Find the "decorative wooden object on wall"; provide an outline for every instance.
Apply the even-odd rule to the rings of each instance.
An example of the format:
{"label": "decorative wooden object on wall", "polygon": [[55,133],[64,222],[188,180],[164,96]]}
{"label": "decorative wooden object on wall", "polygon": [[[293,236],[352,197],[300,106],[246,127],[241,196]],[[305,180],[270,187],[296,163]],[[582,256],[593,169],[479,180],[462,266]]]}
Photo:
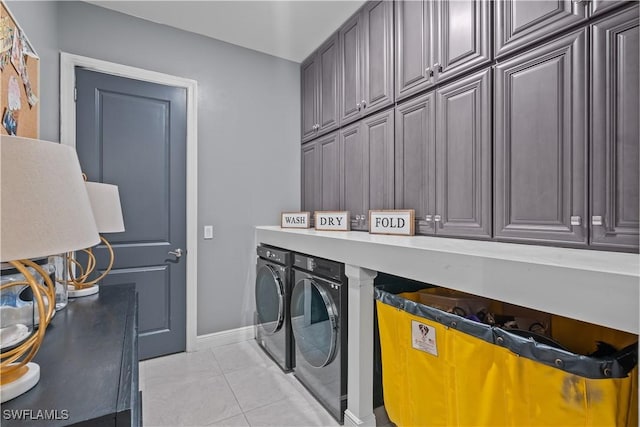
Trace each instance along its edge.
{"label": "decorative wooden object on wall", "polygon": [[[0,61],[5,61],[1,72],[0,85],[0,121],[4,122],[0,126],[0,134],[5,135],[9,134],[4,125],[5,114],[9,108],[9,98],[8,93],[9,83],[12,78],[17,79],[20,95],[20,108],[14,111],[17,124],[16,135],[32,138],[39,138],[39,92],[39,59],[33,47],[4,2],[0,2]],[[22,56],[26,73],[19,74],[11,59],[12,48],[3,52],[5,38],[10,37],[11,46],[15,45],[13,41],[13,36],[21,37],[22,42],[24,43]],[[30,105],[25,77],[28,81],[36,101],[34,105]]]}

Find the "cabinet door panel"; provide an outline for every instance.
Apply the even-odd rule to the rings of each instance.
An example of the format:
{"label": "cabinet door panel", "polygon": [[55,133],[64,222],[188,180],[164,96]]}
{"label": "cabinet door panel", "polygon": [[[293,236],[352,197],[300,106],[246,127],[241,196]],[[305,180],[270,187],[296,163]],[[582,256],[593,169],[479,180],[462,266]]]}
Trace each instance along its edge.
{"label": "cabinet door panel", "polygon": [[638,7],[610,17],[592,27],[593,53],[593,76],[591,180],[591,215],[603,217],[603,225],[591,225],[591,244],[595,246],[607,246],[638,250],[639,208],[639,143],[640,135],[638,118],[640,114],[639,103],[639,34]]}
{"label": "cabinet door panel", "polygon": [[341,197],[341,210],[345,210],[351,212],[351,228],[355,230],[363,229],[363,223],[356,220],[356,216],[366,214],[365,209],[365,198],[364,185],[365,181],[364,166],[364,151],[360,123],[356,123],[340,130],[341,168],[341,177],[340,181]]}
{"label": "cabinet door panel", "polygon": [[487,69],[437,90],[437,124],[436,207],[436,211],[442,218],[435,233],[447,236],[491,237],[491,211],[492,207],[491,190],[491,70]]}
{"label": "cabinet door panel", "polygon": [[[497,238],[531,241],[554,241],[582,245],[586,244],[586,229],[584,223],[586,212],[586,113],[585,97],[587,90],[585,81],[586,59],[585,45],[586,29],[570,34],[496,66],[495,155],[495,234]],[[582,225],[571,226],[571,216],[580,216]]]}
{"label": "cabinet door panel", "polygon": [[635,0],[590,0],[591,8],[591,12],[590,16],[594,16],[608,11],[615,8],[626,4],[630,4],[637,1]]}
{"label": "cabinet door panel", "polygon": [[302,181],[301,185],[302,195],[302,210],[311,212],[313,218],[313,212],[320,208],[320,179],[318,154],[315,141],[302,146],[301,159],[301,171]]}
{"label": "cabinet door panel", "polygon": [[317,111],[317,58],[315,54],[301,65],[301,103],[302,141],[304,142],[313,138],[316,136],[315,126],[317,117],[316,113]]}
{"label": "cabinet door panel", "polygon": [[439,82],[450,78],[483,64],[489,63],[491,59],[490,46],[490,28],[489,5],[487,0],[458,0],[454,1],[445,1],[437,3],[439,11],[439,53],[438,58],[443,70],[437,74]]}
{"label": "cabinet door panel", "polygon": [[495,2],[495,47],[496,57],[500,57],[507,53],[526,46],[544,37],[550,36],[586,19],[586,2],[578,2],[570,0],[503,0]]}
{"label": "cabinet door panel", "polygon": [[435,93],[430,93],[426,95],[399,105],[396,109],[395,168],[395,209],[414,209],[416,220],[416,234],[434,234],[434,222],[426,220],[426,215],[435,215],[435,139],[436,135],[435,124]]}
{"label": "cabinet door panel", "polygon": [[362,68],[363,78],[363,98],[366,102],[363,108],[363,114],[369,114],[391,104],[394,99],[393,94],[394,86],[393,75],[394,71],[393,62],[393,3],[388,1],[366,3],[363,9],[363,27],[364,31],[363,46],[363,64]]}
{"label": "cabinet door panel", "polygon": [[393,209],[394,205],[394,110],[389,110],[362,120],[362,138],[364,139],[365,157],[364,167],[366,180],[365,185],[365,210],[361,213],[365,214],[365,226],[368,226],[368,209]]}
{"label": "cabinet door panel", "polygon": [[430,35],[430,26],[433,2],[421,0],[411,0],[409,1],[395,1],[395,61],[396,65],[395,82],[395,98],[399,100],[427,88],[433,84],[433,80],[426,68],[431,68],[433,62],[432,47],[432,41]]}
{"label": "cabinet door panel", "polygon": [[361,90],[360,91],[361,36],[360,13],[357,13],[343,25],[339,32],[340,76],[340,89],[341,93],[340,102],[340,123],[345,124],[359,118],[360,114]]}
{"label": "cabinet door panel", "polygon": [[324,210],[339,210],[340,206],[340,151],[338,134],[337,132],[318,139],[316,143],[317,147],[320,165],[319,167],[320,173],[320,204],[319,209]]}
{"label": "cabinet door panel", "polygon": [[318,123],[320,127],[318,133],[320,135],[328,132],[338,127],[339,121],[339,89],[338,80],[339,58],[338,37],[337,33],[318,50],[319,72],[318,85],[319,83],[318,94],[319,98],[318,103]]}

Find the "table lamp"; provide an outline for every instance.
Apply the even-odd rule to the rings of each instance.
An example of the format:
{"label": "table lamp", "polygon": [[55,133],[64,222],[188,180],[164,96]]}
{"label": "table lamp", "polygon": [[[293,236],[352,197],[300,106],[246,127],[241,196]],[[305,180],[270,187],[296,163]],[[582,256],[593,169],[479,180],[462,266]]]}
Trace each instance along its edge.
{"label": "table lamp", "polygon": [[[99,233],[113,233],[125,231],[118,187],[110,184],[91,182],[85,182],[97,228]],[[107,249],[110,257],[107,268],[96,279],[89,279],[96,266],[96,260],[91,247],[82,250],[87,256],[87,263],[85,267],[73,257],[69,255],[69,289],[68,294],[70,298],[81,297],[96,294],[99,290],[97,283],[109,274],[114,262],[114,253],[109,241],[102,235],[100,239]],[[74,272],[71,265],[76,267]]]}
{"label": "table lamp", "polygon": [[[0,140],[0,261],[8,263],[24,276],[23,286],[27,284],[32,291],[40,321],[38,328],[21,344],[0,351],[0,400],[4,402],[25,393],[37,384],[40,378],[40,367],[31,361],[37,352],[44,338],[46,329],[55,309],[55,293],[53,284],[47,274],[32,259],[93,246],[100,240],[75,150],[70,147],[50,142],[20,137],[1,135]],[[41,279],[34,278],[33,271],[40,275]],[[38,284],[38,280],[44,280],[45,286]],[[5,285],[13,286],[16,282]]]}

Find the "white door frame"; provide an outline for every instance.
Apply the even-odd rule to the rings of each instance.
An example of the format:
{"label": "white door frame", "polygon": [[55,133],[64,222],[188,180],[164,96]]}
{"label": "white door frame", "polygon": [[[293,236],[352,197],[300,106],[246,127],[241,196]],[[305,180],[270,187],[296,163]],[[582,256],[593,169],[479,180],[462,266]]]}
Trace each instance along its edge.
{"label": "white door frame", "polygon": [[186,238],[187,242],[186,295],[186,351],[196,351],[197,333],[197,200],[197,81],[157,72],[62,52],[60,52],[60,138],[62,144],[76,148],[76,113],[74,96],[75,82],[75,67],[78,66],[90,70],[128,78],[177,87],[185,88],[187,92],[187,152],[186,183],[187,187],[186,200]]}

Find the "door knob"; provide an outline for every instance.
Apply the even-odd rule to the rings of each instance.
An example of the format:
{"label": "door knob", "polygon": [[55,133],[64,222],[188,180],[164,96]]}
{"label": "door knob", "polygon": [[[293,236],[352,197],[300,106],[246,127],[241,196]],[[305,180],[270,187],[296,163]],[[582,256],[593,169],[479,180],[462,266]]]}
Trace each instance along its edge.
{"label": "door knob", "polygon": [[168,253],[169,255],[173,255],[177,258],[180,258],[183,254],[183,252],[181,248],[179,248],[174,251],[169,251]]}
{"label": "door knob", "polygon": [[362,100],[361,103],[363,109],[366,108],[366,101],[364,100]]}

